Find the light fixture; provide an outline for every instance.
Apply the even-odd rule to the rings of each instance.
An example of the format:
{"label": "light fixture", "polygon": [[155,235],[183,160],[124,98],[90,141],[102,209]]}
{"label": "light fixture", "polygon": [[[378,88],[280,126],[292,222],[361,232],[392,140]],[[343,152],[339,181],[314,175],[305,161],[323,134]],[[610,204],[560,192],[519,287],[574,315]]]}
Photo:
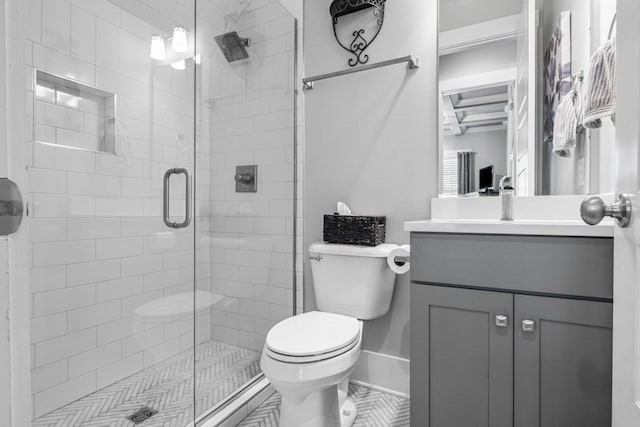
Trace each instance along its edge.
{"label": "light fixture", "polygon": [[172,68],[176,70],[185,70],[186,68],[186,63],[184,59],[176,62],[173,62],[171,65]]}
{"label": "light fixture", "polygon": [[172,47],[175,52],[182,53],[186,53],[188,50],[187,36],[187,32],[185,28],[181,26],[174,26],[173,36],[172,43]]}
{"label": "light fixture", "polygon": [[166,60],[166,55],[164,39],[159,35],[153,35],[151,45],[150,55],[152,59],[161,60]]}

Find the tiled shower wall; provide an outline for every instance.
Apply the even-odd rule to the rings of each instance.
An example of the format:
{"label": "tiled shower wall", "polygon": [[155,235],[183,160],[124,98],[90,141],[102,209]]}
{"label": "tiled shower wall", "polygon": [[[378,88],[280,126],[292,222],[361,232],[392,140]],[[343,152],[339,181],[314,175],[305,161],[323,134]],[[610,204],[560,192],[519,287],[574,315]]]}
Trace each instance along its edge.
{"label": "tiled shower wall", "polygon": [[[167,169],[180,166],[193,168],[193,65],[189,62],[186,71],[175,71],[167,65],[159,68],[148,56],[151,34],[170,32],[170,28],[156,28],[104,0],[27,0],[27,81],[32,82],[35,68],[117,94],[118,132],[115,155],[26,142],[29,173],[28,189],[32,310],[31,332],[33,414],[35,418],[121,379],[193,345],[193,316],[186,316],[155,320],[142,316],[144,304],[193,290],[193,231],[170,231],[162,222],[162,176]],[[208,115],[200,115],[199,131],[204,141],[197,146],[198,173],[205,177],[198,184],[196,274],[198,289],[204,292],[209,290],[209,172]],[[194,11],[187,9],[191,1],[163,2],[153,14],[157,21],[191,26]],[[177,178],[171,210],[177,217],[185,211],[182,185]],[[208,309],[199,314],[197,341],[210,339]],[[26,87],[27,104],[33,106],[33,85]]]}
{"label": "tiled shower wall", "polygon": [[[277,322],[291,316],[293,312],[293,272],[298,271],[298,283],[301,289],[301,264],[293,266],[294,132],[299,131],[294,128],[294,92],[295,28],[293,16],[277,0],[255,0],[239,15],[228,12],[224,28],[238,32],[240,36],[251,38],[250,59],[228,64],[219,52],[214,52],[211,80],[211,123],[212,127],[211,184],[212,292],[225,296],[212,312],[212,337],[217,340],[261,351],[267,331]],[[236,165],[258,165],[258,193],[236,193],[234,178]],[[302,298],[298,297],[298,310],[302,310]],[[302,185],[300,179],[298,197],[300,201]],[[298,212],[301,216],[302,202],[298,203]],[[301,150],[297,158],[303,159]]]}

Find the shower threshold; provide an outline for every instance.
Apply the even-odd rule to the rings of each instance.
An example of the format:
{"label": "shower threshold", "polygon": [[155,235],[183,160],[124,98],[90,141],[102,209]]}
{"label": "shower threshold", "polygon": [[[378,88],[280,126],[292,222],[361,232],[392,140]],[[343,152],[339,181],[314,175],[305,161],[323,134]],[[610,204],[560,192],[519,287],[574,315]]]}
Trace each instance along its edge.
{"label": "shower threshold", "polygon": [[137,425],[144,426],[172,426],[181,427],[193,424],[194,414],[198,415],[205,413],[260,374],[259,361],[260,353],[255,351],[215,341],[206,341],[196,347],[195,356],[196,366],[195,379],[196,391],[195,400],[193,395],[194,379],[194,350],[186,351],[149,367],[37,419],[32,422],[32,427],[93,425],[100,426],[135,426],[126,418],[142,408],[148,407],[158,411],[152,418]]}

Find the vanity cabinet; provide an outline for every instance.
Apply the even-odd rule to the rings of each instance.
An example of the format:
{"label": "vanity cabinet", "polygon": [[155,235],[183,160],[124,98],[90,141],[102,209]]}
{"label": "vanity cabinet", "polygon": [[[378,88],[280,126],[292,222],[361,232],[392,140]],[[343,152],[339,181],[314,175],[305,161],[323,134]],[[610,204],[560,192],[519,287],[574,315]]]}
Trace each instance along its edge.
{"label": "vanity cabinet", "polygon": [[[612,328],[613,310],[612,303],[515,295],[514,300],[515,325],[514,336],[514,403],[515,425],[519,427],[560,426],[603,427],[611,425],[612,355]],[[524,321],[532,322],[533,330],[525,331]]]}
{"label": "vanity cabinet", "polygon": [[599,238],[428,233],[412,233],[411,336],[411,424],[432,427],[540,427],[564,426],[597,427],[611,425],[611,382],[613,242],[611,238]]}

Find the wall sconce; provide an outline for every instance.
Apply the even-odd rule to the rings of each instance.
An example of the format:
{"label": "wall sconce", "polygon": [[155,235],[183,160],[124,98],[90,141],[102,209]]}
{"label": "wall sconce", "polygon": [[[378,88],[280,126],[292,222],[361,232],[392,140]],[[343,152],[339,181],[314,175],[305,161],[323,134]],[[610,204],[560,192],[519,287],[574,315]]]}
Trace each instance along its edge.
{"label": "wall sconce", "polygon": [[[353,67],[359,64],[365,64],[369,61],[369,56],[363,52],[372,44],[380,32],[384,21],[385,3],[386,0],[334,0],[330,6],[330,12],[333,23],[334,34],[340,46],[355,56],[348,61],[349,65]],[[342,41],[338,31],[339,18],[359,12],[367,10],[372,9],[372,19],[368,19],[372,25],[374,32],[371,36],[367,34],[365,28],[358,28],[361,20],[347,20],[346,24],[356,25],[351,34],[353,38],[348,43]]]}
{"label": "wall sconce", "polygon": [[174,26],[173,36],[172,41],[172,48],[175,52],[182,53],[186,53],[188,50],[187,36],[187,32],[185,28],[181,26]]}
{"label": "wall sconce", "polygon": [[153,35],[151,45],[150,55],[152,59],[161,60],[166,60],[166,56],[165,43],[163,37],[159,35]]}

